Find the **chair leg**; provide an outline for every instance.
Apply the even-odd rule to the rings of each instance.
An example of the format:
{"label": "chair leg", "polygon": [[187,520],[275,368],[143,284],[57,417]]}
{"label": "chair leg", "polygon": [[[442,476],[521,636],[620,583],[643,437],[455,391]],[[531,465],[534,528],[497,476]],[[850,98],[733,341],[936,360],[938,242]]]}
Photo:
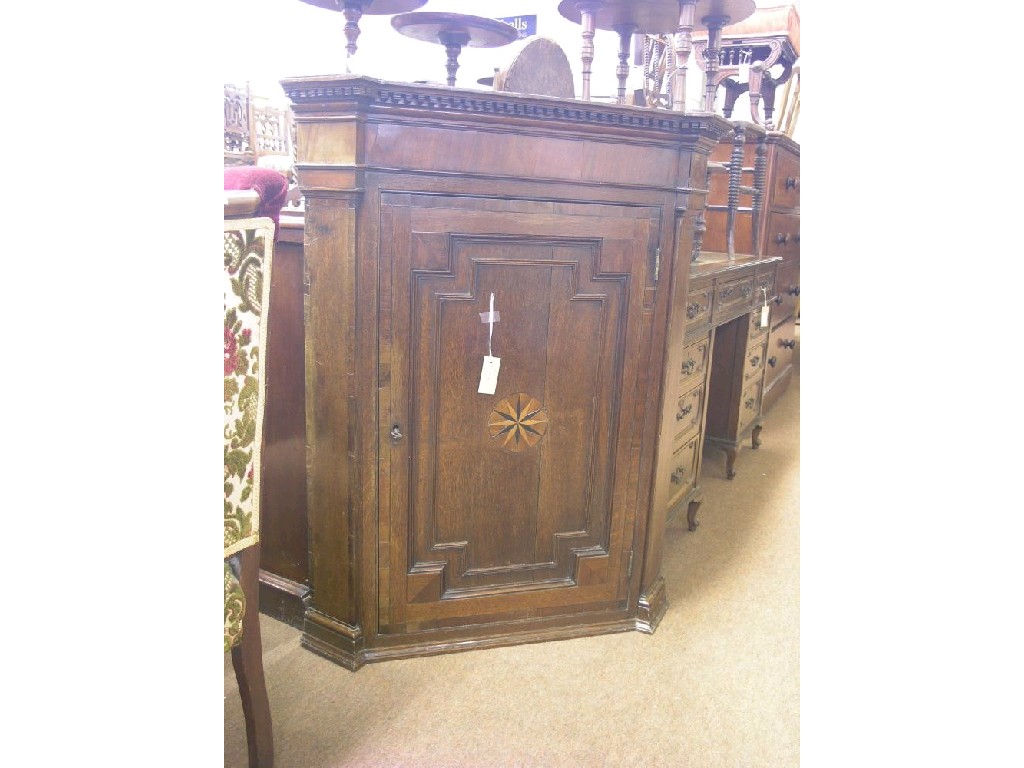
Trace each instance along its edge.
{"label": "chair leg", "polygon": [[258,582],[260,548],[258,544],[238,553],[241,570],[240,581],[245,597],[246,603],[241,642],[232,649],[232,661],[238,683],[246,728],[249,759],[249,768],[273,768],[273,740],[271,716],[262,660],[262,644],[260,636]]}

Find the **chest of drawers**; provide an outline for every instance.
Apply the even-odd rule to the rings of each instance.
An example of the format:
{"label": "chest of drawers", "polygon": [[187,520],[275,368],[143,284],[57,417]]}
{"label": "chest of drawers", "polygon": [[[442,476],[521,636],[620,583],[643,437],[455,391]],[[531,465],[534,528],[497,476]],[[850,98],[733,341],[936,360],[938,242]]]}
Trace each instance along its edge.
{"label": "chest of drawers", "polygon": [[[800,276],[800,146],[783,133],[768,131],[752,123],[735,122],[732,136],[724,138],[712,153],[711,161],[725,164],[735,162],[741,165],[740,185],[762,191],[759,200],[747,195],[740,195],[735,212],[734,253],[779,257],[777,288],[772,305],[771,338],[767,352],[768,365],[763,386],[763,407],[766,411],[786,389],[793,374],[792,353],[799,310]],[[723,173],[710,176],[703,251],[726,253],[729,192],[729,175]]]}

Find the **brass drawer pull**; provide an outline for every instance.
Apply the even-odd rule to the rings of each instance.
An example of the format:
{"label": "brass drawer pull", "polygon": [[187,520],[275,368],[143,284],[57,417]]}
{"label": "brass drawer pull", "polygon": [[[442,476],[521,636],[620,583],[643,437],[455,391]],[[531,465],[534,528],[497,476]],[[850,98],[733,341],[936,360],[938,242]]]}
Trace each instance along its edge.
{"label": "brass drawer pull", "polygon": [[800,286],[790,286],[788,292],[791,296],[800,296]]}
{"label": "brass drawer pull", "polygon": [[756,402],[756,398],[748,398],[744,403],[745,409],[754,409]]}
{"label": "brass drawer pull", "polygon": [[674,484],[678,484],[684,479],[685,475],[685,468],[682,466],[678,466],[671,474],[670,478],[670,482]]}
{"label": "brass drawer pull", "polygon": [[780,339],[779,343],[781,347],[789,349],[793,349],[795,346],[795,340],[791,339]]}
{"label": "brass drawer pull", "polygon": [[782,245],[788,244],[789,238],[789,234],[780,233],[776,235],[776,243]]}
{"label": "brass drawer pull", "polygon": [[705,308],[699,303],[694,302],[688,305],[686,312],[688,319],[693,319]]}
{"label": "brass drawer pull", "polygon": [[682,421],[692,410],[692,404],[687,404],[686,406],[680,409],[676,416],[676,421]]}
{"label": "brass drawer pull", "polygon": [[400,441],[404,436],[398,424],[395,424],[391,430],[389,434],[391,439],[395,442]]}
{"label": "brass drawer pull", "polygon": [[682,374],[688,376],[692,374],[696,369],[697,364],[695,360],[691,358],[686,361],[682,364]]}
{"label": "brass drawer pull", "polygon": [[750,358],[750,366],[755,367],[759,365],[761,359],[759,355],[755,355]]}
{"label": "brass drawer pull", "polygon": [[746,298],[750,296],[752,292],[752,287],[748,285],[741,286],[740,292],[742,297]]}
{"label": "brass drawer pull", "polygon": [[787,177],[785,181],[785,189],[788,190],[797,188],[799,184],[799,179],[794,177]]}
{"label": "brass drawer pull", "polygon": [[783,298],[780,296],[776,296],[773,300],[777,305],[781,305],[783,302]]}
{"label": "brass drawer pull", "polygon": [[774,368],[777,363],[777,359],[774,355],[767,360],[767,362],[770,366]]}

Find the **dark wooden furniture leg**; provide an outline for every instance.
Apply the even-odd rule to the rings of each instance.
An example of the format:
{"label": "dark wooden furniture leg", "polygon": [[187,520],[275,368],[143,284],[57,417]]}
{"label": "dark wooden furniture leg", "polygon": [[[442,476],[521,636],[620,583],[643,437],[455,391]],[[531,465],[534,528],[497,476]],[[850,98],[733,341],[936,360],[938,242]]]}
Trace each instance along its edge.
{"label": "dark wooden furniture leg", "polygon": [[727,475],[727,479],[733,479],[736,473],[734,467],[738,452],[736,447],[732,446],[722,446],[722,450],[725,452],[727,459],[726,471]]}
{"label": "dark wooden furniture leg", "polygon": [[754,426],[751,433],[751,441],[752,449],[756,449],[760,447],[761,443],[760,434],[762,427],[759,423],[758,425]]}
{"label": "dark wooden furniture leg", "polygon": [[273,739],[269,700],[265,682],[259,621],[259,603],[258,584],[260,548],[258,544],[238,552],[241,573],[239,578],[245,597],[246,604],[241,641],[231,651],[233,664],[239,688],[246,728],[249,758],[249,768],[273,768]]}
{"label": "dark wooden furniture leg", "polygon": [[697,512],[703,500],[703,496],[699,495],[690,501],[688,506],[687,515],[688,530],[692,532],[696,530],[699,524],[699,523],[696,519]]}

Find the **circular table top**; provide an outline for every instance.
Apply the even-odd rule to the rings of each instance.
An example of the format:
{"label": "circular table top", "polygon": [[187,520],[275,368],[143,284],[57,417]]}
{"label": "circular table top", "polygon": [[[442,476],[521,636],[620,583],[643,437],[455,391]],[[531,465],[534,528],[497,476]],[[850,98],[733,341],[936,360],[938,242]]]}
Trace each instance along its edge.
{"label": "circular table top", "polygon": [[[622,26],[636,26],[632,31],[653,34],[674,33],[679,26],[680,6],[679,0],[601,0],[595,11],[595,28],[603,30],[614,30]],[[715,16],[727,16],[730,24],[753,15],[755,8],[755,0],[696,0],[694,18],[694,27],[704,27],[702,19]],[[577,5],[582,4],[581,0],[561,0],[558,6],[559,13],[573,23],[582,24],[582,14]]]}
{"label": "circular table top", "polygon": [[519,37],[519,31],[510,24],[492,19],[465,14],[440,12],[413,12],[394,16],[391,21],[393,27],[402,34],[421,41],[444,44],[441,37],[457,34],[463,37],[465,41],[460,41],[463,46],[485,48],[502,46],[512,42]]}
{"label": "circular table top", "polygon": [[570,98],[575,97],[573,75],[568,57],[555,40],[543,37],[534,37],[518,41],[512,48],[509,63],[498,72],[495,78],[490,78],[496,91],[500,91]]}
{"label": "circular table top", "polygon": [[390,15],[412,11],[426,4],[427,0],[303,0],[301,1],[311,5],[333,11],[342,12],[346,3],[359,7],[363,15]]}

